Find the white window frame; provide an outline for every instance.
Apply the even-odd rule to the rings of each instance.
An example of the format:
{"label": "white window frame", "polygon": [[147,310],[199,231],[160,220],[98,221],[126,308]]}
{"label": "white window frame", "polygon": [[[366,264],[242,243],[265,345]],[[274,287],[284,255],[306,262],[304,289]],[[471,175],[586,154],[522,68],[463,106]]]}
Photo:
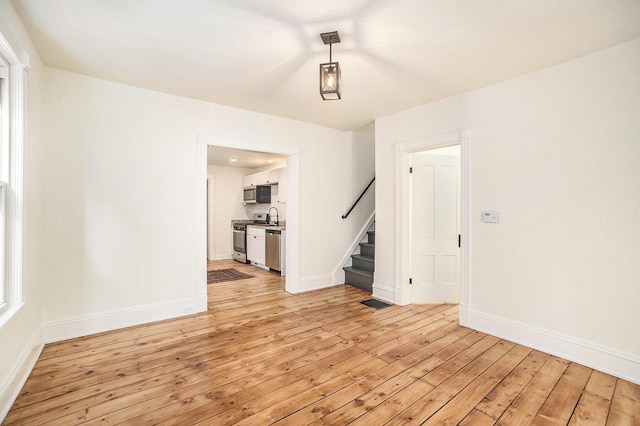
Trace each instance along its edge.
{"label": "white window frame", "polygon": [[0,137],[0,289],[4,294],[4,302],[0,307],[0,328],[24,304],[25,296],[23,288],[23,246],[24,224],[23,210],[24,188],[24,174],[25,66],[23,61],[2,33],[0,33],[0,56],[6,67],[0,73],[2,88],[0,95],[2,99]]}

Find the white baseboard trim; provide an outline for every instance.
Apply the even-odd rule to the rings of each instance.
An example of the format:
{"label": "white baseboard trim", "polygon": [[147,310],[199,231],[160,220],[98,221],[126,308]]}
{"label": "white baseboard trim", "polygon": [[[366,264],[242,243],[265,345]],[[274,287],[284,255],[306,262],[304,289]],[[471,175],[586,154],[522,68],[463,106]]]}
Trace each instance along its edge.
{"label": "white baseboard trim", "polygon": [[[169,302],[140,306],[119,310],[47,323],[44,327],[44,343],[50,343],[116,329],[193,314],[202,310],[202,301],[200,297],[194,297]],[[206,311],[206,297],[205,299],[205,309]]]}
{"label": "white baseboard trim", "polygon": [[469,306],[461,303],[459,303],[459,323],[460,325],[465,327],[469,327]]}
{"label": "white baseboard trim", "polygon": [[395,293],[393,288],[376,283],[373,283],[372,288],[373,288],[372,295],[374,298],[382,300],[391,303],[395,303],[395,298],[394,300]]}
{"label": "white baseboard trim", "polygon": [[297,280],[297,286],[298,292],[303,292],[325,288],[333,286],[332,274],[324,274],[320,275],[306,277],[302,277]]}
{"label": "white baseboard trim", "polygon": [[21,355],[12,368],[11,372],[7,380],[0,389],[0,423],[2,423],[14,402],[17,398],[22,388],[33,368],[44,346],[43,330],[39,327],[30,338]]}
{"label": "white baseboard trim", "polygon": [[231,260],[233,257],[231,252],[227,253],[217,253],[212,256],[209,256],[209,260]]}
{"label": "white baseboard trim", "polygon": [[196,297],[196,311],[197,313],[206,312],[208,309],[208,297],[206,293],[198,293]]}
{"label": "white baseboard trim", "polygon": [[469,310],[469,327],[474,329],[557,356],[629,381],[636,384],[640,384],[640,357],[563,334],[471,310]]}
{"label": "white baseboard trim", "polygon": [[400,287],[395,287],[391,290],[394,292],[393,298],[396,305],[402,306],[406,306],[411,304],[410,289],[404,289]]}

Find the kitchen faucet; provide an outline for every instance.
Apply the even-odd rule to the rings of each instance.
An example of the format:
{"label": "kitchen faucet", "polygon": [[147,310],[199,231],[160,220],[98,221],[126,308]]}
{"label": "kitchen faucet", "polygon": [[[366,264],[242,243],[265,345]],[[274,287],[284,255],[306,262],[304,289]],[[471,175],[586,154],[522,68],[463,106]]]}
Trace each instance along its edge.
{"label": "kitchen faucet", "polygon": [[268,211],[269,216],[270,214],[271,209],[275,209],[276,213],[276,217],[275,224],[277,227],[278,223],[278,219],[279,219],[278,215],[278,211],[276,207],[270,207]]}

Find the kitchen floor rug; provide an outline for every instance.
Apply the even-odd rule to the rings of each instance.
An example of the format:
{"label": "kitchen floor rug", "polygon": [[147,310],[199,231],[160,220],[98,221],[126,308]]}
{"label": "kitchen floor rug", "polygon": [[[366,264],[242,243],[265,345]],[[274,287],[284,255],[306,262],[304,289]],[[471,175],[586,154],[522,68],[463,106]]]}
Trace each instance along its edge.
{"label": "kitchen floor rug", "polygon": [[386,303],[375,299],[370,299],[359,302],[367,306],[377,309],[381,309],[392,306],[392,305]]}
{"label": "kitchen floor rug", "polygon": [[255,276],[248,274],[244,273],[232,268],[227,269],[213,270],[207,272],[207,283],[209,284],[223,282],[227,281],[240,280],[249,278],[253,278]]}

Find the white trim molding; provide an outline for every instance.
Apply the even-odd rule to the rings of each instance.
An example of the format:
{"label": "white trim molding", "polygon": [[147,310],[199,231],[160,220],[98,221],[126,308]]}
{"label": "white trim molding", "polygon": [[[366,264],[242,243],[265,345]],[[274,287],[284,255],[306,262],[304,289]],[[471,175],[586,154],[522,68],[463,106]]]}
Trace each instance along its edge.
{"label": "white trim molding", "polygon": [[469,313],[470,309],[469,305],[465,304],[459,303],[458,307],[459,315],[459,324],[464,326],[469,327]]}
{"label": "white trim molding", "polygon": [[386,301],[391,303],[395,303],[395,299],[396,295],[393,287],[386,286],[374,282],[372,286],[373,290],[372,291],[372,296],[375,298]]}
{"label": "white trim molding", "polygon": [[[460,305],[466,307],[470,305],[470,287],[471,241],[470,208],[471,187],[470,180],[470,141],[469,130],[465,129],[448,133],[397,144],[395,148],[396,154],[396,211],[396,280],[394,292],[395,303],[399,305],[406,305],[411,303],[411,289],[409,283],[411,251],[410,246],[410,214],[409,177],[408,173],[411,154],[417,152],[438,148],[456,145],[460,145],[461,155],[461,235],[462,241],[460,265]],[[468,325],[468,315],[460,315],[460,325]]]}
{"label": "white trim molding", "polygon": [[[2,163],[0,181],[7,181],[5,192],[5,209],[6,223],[5,248],[6,270],[4,271],[7,308],[13,305],[18,305],[26,299],[23,293],[24,211],[24,169],[25,109],[25,68],[22,60],[14,50],[6,38],[0,33],[0,54],[8,63],[8,108],[3,109],[2,114],[8,114],[9,126],[0,135],[2,139]],[[2,320],[8,320],[8,316],[4,316]]]}
{"label": "white trim molding", "polygon": [[569,360],[612,375],[640,385],[640,357],[570,336],[533,326],[487,314],[471,309],[469,313],[469,327],[473,329]]}
{"label": "white trim molding", "polygon": [[42,329],[38,328],[32,335],[23,349],[22,353],[13,366],[9,367],[11,370],[7,379],[0,387],[0,424],[4,420],[14,402],[18,397],[20,392],[31,372],[44,347]]}
{"label": "white trim molding", "polygon": [[[73,318],[47,323],[44,327],[44,343],[50,343],[112,330],[189,315],[196,313],[201,306],[203,300],[199,298],[189,298],[162,303],[152,304]],[[204,307],[206,312],[206,299],[204,299]]]}
{"label": "white trim molding", "polygon": [[304,290],[300,288],[298,252],[299,224],[299,198],[298,194],[299,170],[299,156],[298,149],[294,147],[274,145],[211,135],[199,131],[197,136],[198,164],[198,170],[196,186],[197,196],[197,226],[196,234],[198,239],[196,264],[198,280],[197,286],[199,295],[203,293],[206,296],[206,201],[202,199],[206,193],[207,149],[208,145],[286,155],[287,184],[286,205],[287,230],[285,239],[287,274],[285,278],[285,290],[290,293],[297,293]]}
{"label": "white trim molding", "polygon": [[330,287],[334,285],[332,278],[333,278],[332,274],[322,274],[318,275],[300,278],[297,281],[296,285],[299,292],[303,292],[315,290],[322,289]]}

